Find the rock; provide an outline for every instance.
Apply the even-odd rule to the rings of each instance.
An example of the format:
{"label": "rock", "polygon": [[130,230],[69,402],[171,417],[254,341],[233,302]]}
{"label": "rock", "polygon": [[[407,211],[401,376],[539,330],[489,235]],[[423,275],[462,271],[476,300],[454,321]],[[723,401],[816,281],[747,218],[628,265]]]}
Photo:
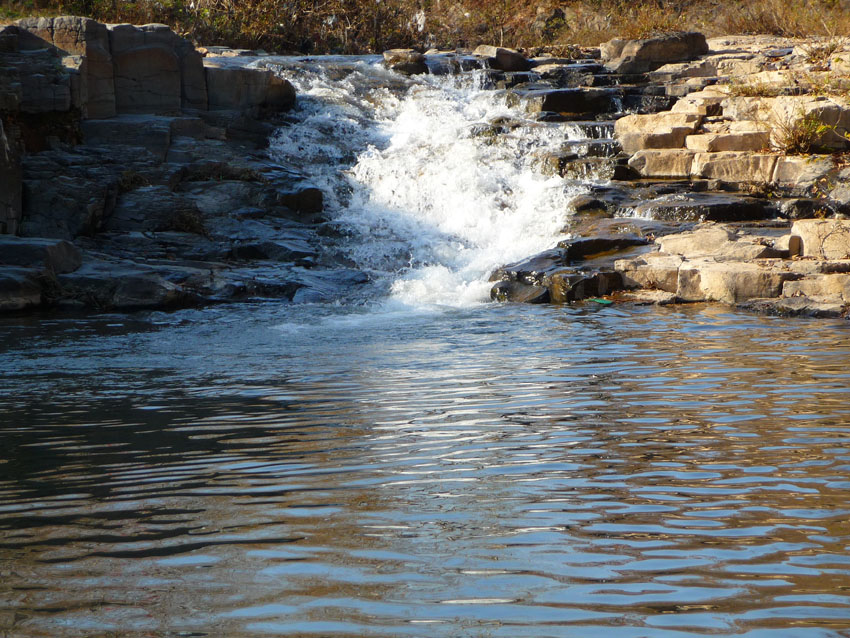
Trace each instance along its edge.
{"label": "rock", "polygon": [[694,158],[691,170],[692,177],[697,177],[720,180],[721,182],[733,184],[770,184],[773,179],[774,170],[777,163],[777,156],[768,154],[736,152],[720,152],[716,153],[697,153]]}
{"label": "rock", "polygon": [[515,50],[506,48],[487,45],[480,45],[472,52],[475,56],[487,58],[489,63],[490,68],[506,71],[527,71],[532,67],[526,58]]}
{"label": "rock", "polygon": [[107,230],[124,232],[137,231],[153,231],[176,230],[203,234],[205,229],[202,215],[193,201],[181,193],[175,193],[165,186],[144,186],[120,195],[114,208],[105,225]]}
{"label": "rock", "polygon": [[685,194],[674,194],[662,196],[635,206],[635,215],[657,220],[672,221],[712,221],[721,222],[757,220],[766,218],[768,214],[765,201],[754,198],[720,194],[692,193]]}
{"label": "rock", "polygon": [[144,308],[161,308],[191,303],[195,298],[180,286],[167,280],[154,268],[121,260],[107,261],[87,258],[85,264],[75,272],[58,276],[60,298],[82,300],[101,309],[130,310]]}
{"label": "rock", "polygon": [[788,234],[777,238],[774,242],[774,247],[777,251],[781,252],[783,257],[788,258],[793,258],[802,254],[802,239],[796,235]]}
{"label": "rock", "polygon": [[65,273],[72,272],[81,266],[82,261],[81,254],[78,248],[68,241],[43,238],[28,238],[5,235],[0,235],[0,264],[45,269],[52,273]]}
{"label": "rock", "polygon": [[826,301],[838,304],[850,304],[850,274],[827,274],[811,276],[798,280],[788,281],[783,285],[782,297],[796,297],[801,296],[822,302]]}
{"label": "rock", "polygon": [[620,273],[599,271],[589,272],[563,271],[554,273],[548,277],[546,282],[549,293],[551,303],[570,303],[592,297],[602,296],[622,287]]}
{"label": "rock", "polygon": [[40,305],[42,300],[42,290],[37,280],[37,271],[32,269],[15,267],[0,267],[0,311],[14,311]]}
{"label": "rock", "polygon": [[835,163],[831,156],[780,156],[776,162],[772,182],[778,186],[799,193],[810,192],[824,181],[825,182],[828,176],[835,168]]}
{"label": "rock", "polygon": [[209,110],[234,110],[259,115],[289,110],[295,103],[295,89],[289,82],[269,70],[222,66],[217,60],[204,59],[208,97]]}
{"label": "rock", "polygon": [[686,148],[696,151],[707,152],[738,151],[756,151],[768,149],[770,135],[769,131],[749,131],[751,132],[725,133],[710,133],[689,135],[685,141]]}
{"label": "rock", "polygon": [[731,304],[743,302],[756,298],[778,297],[782,290],[783,283],[796,277],[793,273],[760,266],[756,264],[740,262],[716,262],[711,257],[684,261],[680,267],[676,294],[679,299],[686,302],[715,301]]}
{"label": "rock", "polygon": [[623,259],[615,262],[615,270],[620,273],[624,288],[640,288],[665,291],[671,293],[676,293],[678,286],[678,271],[684,260],[681,256],[656,253],[649,253],[634,259]]}
{"label": "rock", "polygon": [[602,88],[574,88],[572,89],[535,90],[528,91],[516,90],[509,94],[516,97],[512,98],[525,102],[527,111],[532,113],[539,112],[553,112],[576,119],[591,118],[598,114],[610,112],[615,110],[613,101],[616,94],[615,90]]}
{"label": "rock", "polygon": [[540,286],[527,284],[519,281],[502,281],[497,283],[491,288],[490,295],[491,299],[497,301],[509,301],[523,303],[530,303],[534,304],[549,303],[550,299],[549,288]]}
{"label": "rock", "polygon": [[6,134],[2,118],[0,120],[0,234],[5,233],[16,234],[22,214],[22,175],[17,140]]}
{"label": "rock", "polygon": [[668,63],[687,61],[708,53],[709,49],[705,38],[702,34],[694,32],[669,34],[642,40],[611,40],[601,46],[602,59],[607,69],[613,72],[623,74],[638,74],[653,71]]}
{"label": "rock", "polygon": [[683,148],[686,136],[693,134],[701,122],[701,116],[689,113],[666,113],[638,115],[638,114],[628,115],[616,121],[615,126],[615,136],[620,142],[624,151],[631,154],[644,149],[673,148]]}
{"label": "rock", "polygon": [[605,253],[612,253],[636,246],[642,246],[650,243],[647,239],[637,235],[625,233],[598,235],[570,239],[559,242],[558,247],[564,250],[563,257],[564,261],[569,262],[581,261]]}
{"label": "rock", "polygon": [[160,161],[165,161],[171,141],[171,126],[172,118],[150,115],[122,115],[114,118],[103,120],[86,120],[81,123],[81,130],[84,142],[89,145],[96,146],[110,146],[118,144],[144,148]]}
{"label": "rock", "polygon": [[783,316],[803,316],[817,318],[841,318],[847,316],[847,306],[839,302],[819,302],[803,296],[773,299],[754,299],[739,305],[748,310],[764,313]]}
{"label": "rock", "polygon": [[494,271],[490,276],[490,281],[516,281],[531,285],[541,285],[546,274],[567,265],[566,249],[556,248],[538,254],[521,261],[506,265]]}
{"label": "rock", "polygon": [[712,225],[698,228],[694,231],[667,236],[657,239],[661,252],[669,254],[675,254],[691,259],[699,257],[711,257],[717,261],[749,261],[757,259],[780,257],[779,249],[752,241],[740,240],[726,227]]}
{"label": "rock", "polygon": [[676,179],[686,178],[690,176],[695,152],[682,149],[666,149],[664,150],[638,150],[629,160],[627,164],[642,177],[649,178]]}
{"label": "rock", "polygon": [[800,237],[802,244],[802,256],[833,260],[850,258],[850,220],[820,219],[796,220],[791,229],[791,234]]}
{"label": "rock", "polygon": [[39,49],[46,45],[54,47],[64,55],[77,55],[85,58],[84,83],[84,116],[95,118],[103,118],[115,116],[115,98],[114,73],[107,26],[89,18],[69,16],[62,16],[54,18],[25,18],[16,23],[23,34],[21,40],[25,48]]}
{"label": "rock", "polygon": [[383,52],[384,65],[389,69],[405,75],[428,74],[428,66],[424,55],[411,49],[392,49]]}

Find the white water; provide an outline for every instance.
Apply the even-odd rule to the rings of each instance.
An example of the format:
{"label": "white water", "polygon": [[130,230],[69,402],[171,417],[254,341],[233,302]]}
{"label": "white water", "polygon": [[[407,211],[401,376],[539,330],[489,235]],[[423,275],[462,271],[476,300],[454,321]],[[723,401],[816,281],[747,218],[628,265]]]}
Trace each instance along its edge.
{"label": "white water", "polygon": [[272,147],[273,156],[286,161],[298,159],[326,194],[326,207],[335,222],[352,236],[344,248],[357,266],[386,281],[392,307],[469,306],[489,300],[489,276],[494,268],[550,248],[563,236],[568,200],[575,195],[560,177],[545,177],[540,168],[540,154],[558,150],[566,139],[575,138],[576,129],[529,122],[506,136],[475,135],[474,127],[498,117],[523,118],[525,114],[506,106],[502,92],[480,90],[473,77],[433,77],[410,81],[362,59],[343,71],[336,65],[297,67],[284,73],[298,89],[297,123],[282,130]]}

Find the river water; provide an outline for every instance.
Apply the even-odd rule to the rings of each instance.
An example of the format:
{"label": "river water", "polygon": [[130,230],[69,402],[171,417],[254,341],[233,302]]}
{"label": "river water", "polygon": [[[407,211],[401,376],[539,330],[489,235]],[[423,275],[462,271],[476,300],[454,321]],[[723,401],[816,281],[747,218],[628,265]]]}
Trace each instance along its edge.
{"label": "river water", "polygon": [[845,322],[760,317],[717,305],[656,308],[624,305],[524,306],[486,302],[489,268],[549,247],[560,237],[565,199],[581,189],[533,171],[534,154],[575,134],[569,127],[532,127],[497,143],[470,134],[470,126],[506,111],[493,94],[449,78],[408,86],[365,60],[319,69],[307,62],[290,71],[299,84],[302,105],[271,150],[283,159],[299,154],[314,165],[339,234],[327,241],[370,275],[373,283],[321,303],[264,301],[194,310],[77,316],[48,314],[0,320],[0,636],[226,636],[647,637],[724,636],[816,638],[850,636],[850,340]]}

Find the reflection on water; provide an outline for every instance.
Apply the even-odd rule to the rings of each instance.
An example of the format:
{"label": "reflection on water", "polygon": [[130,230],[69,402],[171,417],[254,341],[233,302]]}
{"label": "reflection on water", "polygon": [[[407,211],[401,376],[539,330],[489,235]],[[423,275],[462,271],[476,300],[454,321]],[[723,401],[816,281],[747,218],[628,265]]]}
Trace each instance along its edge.
{"label": "reflection on water", "polygon": [[483,307],[437,313],[356,315],[264,305],[127,318],[3,320],[0,331],[0,636],[613,636],[846,636],[850,623],[850,382],[848,333],[844,324],[759,318],[709,306],[668,310]]}

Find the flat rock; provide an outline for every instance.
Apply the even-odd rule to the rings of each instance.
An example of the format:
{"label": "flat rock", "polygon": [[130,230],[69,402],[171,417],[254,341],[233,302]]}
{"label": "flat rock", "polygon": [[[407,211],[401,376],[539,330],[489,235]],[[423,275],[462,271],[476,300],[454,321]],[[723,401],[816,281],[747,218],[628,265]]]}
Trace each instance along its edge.
{"label": "flat rock", "polygon": [[0,311],[14,311],[40,305],[42,301],[42,288],[38,281],[38,271],[34,269],[17,267],[4,266],[0,268]]}
{"label": "flat rock", "polygon": [[651,219],[671,221],[715,221],[720,222],[745,221],[765,219],[769,215],[766,201],[755,198],[720,194],[698,193],[665,195],[635,206],[635,215]]}
{"label": "flat rock", "polygon": [[70,242],[59,239],[24,237],[18,237],[7,235],[0,235],[0,264],[45,269],[55,274],[72,272],[81,266],[82,258],[79,249]]}

